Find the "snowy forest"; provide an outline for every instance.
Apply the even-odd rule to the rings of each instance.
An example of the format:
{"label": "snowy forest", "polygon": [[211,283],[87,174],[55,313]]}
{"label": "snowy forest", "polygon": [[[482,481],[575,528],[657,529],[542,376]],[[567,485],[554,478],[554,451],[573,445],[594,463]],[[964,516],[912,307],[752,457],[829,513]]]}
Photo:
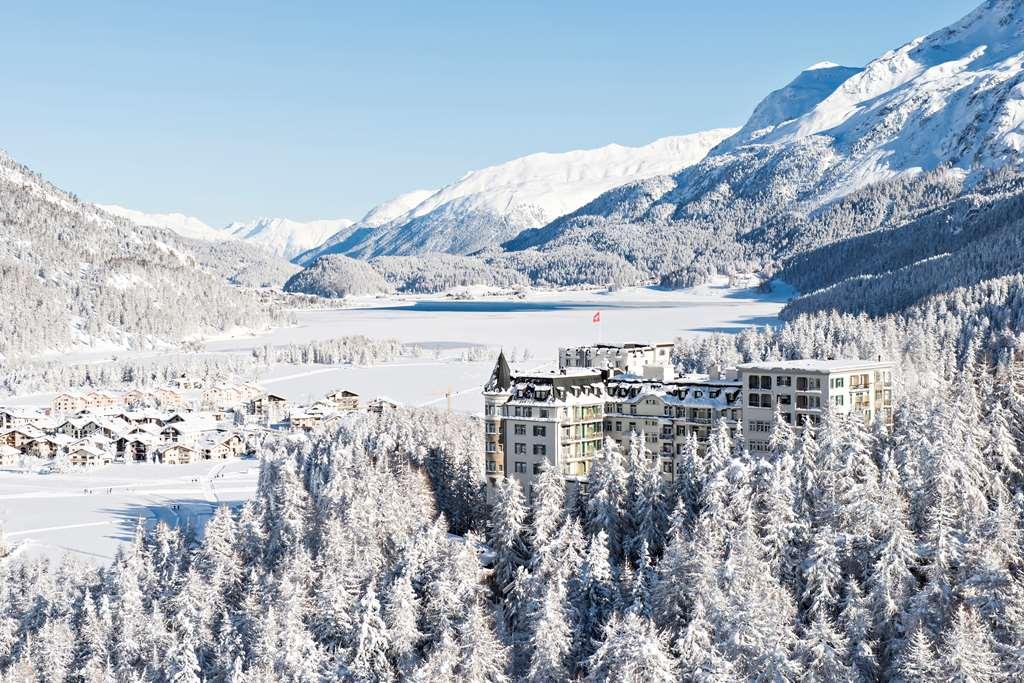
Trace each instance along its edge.
{"label": "snowy forest", "polygon": [[702,455],[692,440],[669,483],[639,436],[625,453],[608,443],[594,464],[587,493],[574,496],[557,469],[541,473],[531,509],[510,479],[500,485],[492,507],[484,505],[479,420],[431,410],[409,409],[354,417],[337,431],[308,440],[274,440],[264,447],[257,495],[239,510],[219,509],[201,536],[194,529],[140,528],[109,567],[48,566],[43,559],[8,564],[0,574],[0,664],[8,680],[308,681],[323,680],[621,681],[1008,680],[1024,675],[1024,553],[1020,550],[1024,504],[1024,365],[1007,357],[994,365],[977,356],[920,371],[901,397],[893,428],[826,416],[820,426],[795,429],[778,419],[771,434],[771,457],[754,459],[723,423],[714,430]]}
{"label": "snowy forest", "polygon": [[372,339],[362,335],[349,336],[281,345],[266,345],[255,348],[251,353],[168,353],[158,358],[136,358],[116,359],[106,363],[87,363],[69,364],[54,360],[27,362],[5,369],[0,376],[0,395],[84,388],[115,389],[154,387],[170,384],[183,377],[203,385],[229,377],[246,380],[256,380],[261,371],[275,364],[313,364],[322,365],[355,364],[365,366],[391,361],[402,356],[419,357],[424,351],[415,345],[404,345],[393,339]]}

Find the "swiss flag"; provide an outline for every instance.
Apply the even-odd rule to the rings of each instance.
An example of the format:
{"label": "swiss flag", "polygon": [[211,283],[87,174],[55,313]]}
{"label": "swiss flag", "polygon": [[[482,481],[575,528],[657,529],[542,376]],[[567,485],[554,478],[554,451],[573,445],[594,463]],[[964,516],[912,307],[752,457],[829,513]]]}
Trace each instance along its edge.
{"label": "swiss flag", "polygon": [[594,314],[592,319],[592,323],[600,323],[601,319],[601,312],[599,311]]}

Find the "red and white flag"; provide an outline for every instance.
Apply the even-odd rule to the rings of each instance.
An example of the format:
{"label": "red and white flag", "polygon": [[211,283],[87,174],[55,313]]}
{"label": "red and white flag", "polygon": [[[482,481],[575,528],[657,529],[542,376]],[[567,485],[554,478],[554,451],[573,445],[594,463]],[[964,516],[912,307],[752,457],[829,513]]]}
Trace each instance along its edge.
{"label": "red and white flag", "polygon": [[594,314],[592,319],[592,323],[600,323],[601,321],[601,312],[599,311]]}

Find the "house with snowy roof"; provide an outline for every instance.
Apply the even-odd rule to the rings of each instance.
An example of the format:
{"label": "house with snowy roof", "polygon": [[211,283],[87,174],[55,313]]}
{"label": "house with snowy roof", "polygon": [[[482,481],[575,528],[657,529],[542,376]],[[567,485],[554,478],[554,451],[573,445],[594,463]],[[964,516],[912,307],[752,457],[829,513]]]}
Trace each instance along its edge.
{"label": "house with snowy roof", "polygon": [[16,467],[19,463],[22,456],[22,452],[16,448],[5,444],[0,444],[0,467]]}

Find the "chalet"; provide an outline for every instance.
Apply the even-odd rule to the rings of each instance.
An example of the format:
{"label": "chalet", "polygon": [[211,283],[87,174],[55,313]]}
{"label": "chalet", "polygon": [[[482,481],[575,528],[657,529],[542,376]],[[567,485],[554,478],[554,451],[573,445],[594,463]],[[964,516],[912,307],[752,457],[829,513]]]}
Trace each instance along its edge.
{"label": "chalet", "polygon": [[5,444],[20,451],[27,443],[44,435],[40,430],[29,426],[24,426],[0,431],[0,443]]}
{"label": "chalet", "polygon": [[35,425],[46,417],[34,410],[14,408],[2,408],[0,411],[0,429],[6,429],[28,425]]}
{"label": "chalet", "polygon": [[271,424],[283,421],[287,414],[288,402],[286,398],[273,394],[263,394],[250,400],[247,407],[248,413],[263,418],[266,422]]}
{"label": "chalet", "polygon": [[53,414],[61,415],[77,413],[85,409],[88,405],[85,399],[81,394],[69,392],[57,394],[51,402],[51,410]]}
{"label": "chalet", "polygon": [[131,407],[153,405],[157,402],[154,395],[139,389],[133,389],[124,394],[124,404]]}
{"label": "chalet", "polygon": [[239,434],[223,432],[205,435],[198,443],[197,447],[203,459],[210,460],[226,459],[239,456],[244,452],[245,446],[244,441]]}
{"label": "chalet", "polygon": [[147,433],[134,433],[124,442],[123,454],[125,459],[140,462],[145,462],[153,460],[156,450],[161,444],[160,436]]}
{"label": "chalet", "polygon": [[220,430],[216,420],[204,417],[191,417],[187,419],[167,424],[160,432],[162,439],[168,443],[181,443],[194,444],[204,433]]}
{"label": "chalet", "polygon": [[324,416],[320,413],[314,412],[296,412],[289,415],[289,424],[294,429],[300,429],[310,431],[319,427]]}
{"label": "chalet", "polygon": [[87,408],[99,408],[99,409],[112,407],[119,404],[123,404],[123,398],[110,392],[94,390],[85,394],[83,398]]}
{"label": "chalet", "polygon": [[22,454],[18,449],[4,444],[0,444],[0,467],[14,467],[18,465]]}
{"label": "chalet", "polygon": [[358,410],[359,406],[359,395],[353,392],[346,390],[337,389],[329,393],[325,396],[324,401],[332,405],[336,410],[345,411]]}
{"label": "chalet", "polygon": [[194,462],[197,458],[197,452],[190,447],[183,444],[173,444],[161,447],[156,450],[156,459],[163,464],[188,464]]}
{"label": "chalet", "polygon": [[44,435],[29,442],[25,448],[26,453],[35,457],[43,459],[53,458],[66,449],[74,442],[73,438],[64,434],[52,434],[48,435]]}
{"label": "chalet", "polygon": [[367,411],[376,414],[380,414],[386,411],[391,411],[399,408],[401,404],[386,397],[378,397],[367,403]]}
{"label": "chalet", "polygon": [[117,417],[132,425],[148,424],[153,425],[162,426],[167,418],[167,414],[151,409],[145,409],[141,410],[133,410],[121,412]]}
{"label": "chalet", "polygon": [[73,447],[69,452],[69,461],[73,466],[80,467],[87,467],[98,466],[108,464],[112,461],[112,457],[109,453],[94,445],[88,444]]}
{"label": "chalet", "polygon": [[200,396],[200,400],[203,407],[207,409],[225,408],[235,406],[243,402],[243,394],[238,388],[230,385],[217,385],[204,390]]}
{"label": "chalet", "polygon": [[184,400],[181,394],[177,391],[169,387],[162,387],[154,390],[152,394],[161,407],[166,408],[172,408],[184,406]]}

